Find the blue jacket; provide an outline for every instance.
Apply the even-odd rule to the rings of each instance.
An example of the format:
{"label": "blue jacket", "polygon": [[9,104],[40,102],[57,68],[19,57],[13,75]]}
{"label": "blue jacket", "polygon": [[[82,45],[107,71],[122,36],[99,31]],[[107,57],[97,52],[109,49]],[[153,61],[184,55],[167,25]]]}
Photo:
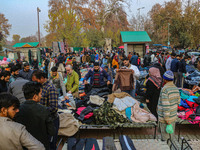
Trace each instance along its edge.
{"label": "blue jacket", "polygon": [[138,66],[138,56],[137,55],[133,55],[130,60],[130,61],[132,65]]}
{"label": "blue jacket", "polygon": [[179,64],[179,60],[176,58],[172,60],[171,65],[171,69],[169,69],[173,72],[178,72]]}
{"label": "blue jacket", "polygon": [[[104,79],[105,78],[109,81],[111,82],[111,78],[110,75],[108,75],[106,71],[104,69],[100,68],[99,72],[100,70],[100,76],[99,83],[100,81],[100,86],[103,86],[107,84],[105,82]],[[89,71],[85,76],[83,81],[88,80],[90,77],[90,84],[93,85],[94,79],[94,69],[95,68],[89,70]]]}

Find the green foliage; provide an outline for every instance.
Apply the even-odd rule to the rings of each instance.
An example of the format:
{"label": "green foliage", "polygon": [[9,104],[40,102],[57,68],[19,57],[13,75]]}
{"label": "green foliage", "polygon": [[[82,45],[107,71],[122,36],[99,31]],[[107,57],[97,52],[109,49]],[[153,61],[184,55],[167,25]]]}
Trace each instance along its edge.
{"label": "green foliage", "polygon": [[103,47],[105,43],[104,36],[103,37],[103,32],[100,31],[95,29],[88,29],[90,30],[86,31],[86,35],[89,42],[89,47]]}
{"label": "green foliage", "polygon": [[151,29],[147,32],[149,33],[151,38],[152,38],[153,43],[160,43],[166,45],[167,45],[168,37],[168,23],[170,23],[169,30],[170,42],[172,46],[182,48],[192,47],[196,47],[200,42],[200,13],[197,8],[199,8],[198,3],[195,3],[189,4],[184,7],[183,8],[184,4],[182,1],[178,0],[172,0],[168,2],[167,2],[163,5],[158,4],[154,5],[149,13],[152,24]]}

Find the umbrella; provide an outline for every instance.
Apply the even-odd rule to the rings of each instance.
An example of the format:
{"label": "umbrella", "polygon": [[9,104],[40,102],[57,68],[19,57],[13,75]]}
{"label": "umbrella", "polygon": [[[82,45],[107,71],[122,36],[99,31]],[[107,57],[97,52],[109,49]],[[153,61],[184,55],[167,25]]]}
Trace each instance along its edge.
{"label": "umbrella", "polygon": [[118,48],[123,49],[124,49],[124,46],[121,46]]}

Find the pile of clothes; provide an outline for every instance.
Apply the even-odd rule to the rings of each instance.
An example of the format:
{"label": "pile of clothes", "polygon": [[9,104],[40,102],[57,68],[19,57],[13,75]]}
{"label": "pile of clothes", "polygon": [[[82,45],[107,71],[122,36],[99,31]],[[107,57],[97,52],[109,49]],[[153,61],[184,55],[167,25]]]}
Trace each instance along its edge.
{"label": "pile of clothes", "polygon": [[74,99],[75,103],[75,108],[73,111],[73,116],[82,123],[86,124],[97,125],[109,125],[114,128],[121,126],[125,123],[129,123],[133,122],[140,123],[145,123],[149,121],[157,121],[154,115],[142,108],[140,108],[140,104],[137,100],[133,98],[128,94],[124,92],[118,93],[114,93],[112,94],[108,93],[108,88],[107,90],[105,86],[104,88],[93,89],[84,96],[79,99]]}
{"label": "pile of clothes", "polygon": [[200,81],[200,72],[196,70],[190,74],[187,76],[186,75],[185,81],[187,84],[192,85],[199,85]]}
{"label": "pile of clothes", "polygon": [[[179,89],[181,98],[181,101],[178,107],[178,117],[185,120],[189,120],[191,123],[195,124],[200,123],[200,91],[195,91],[195,92],[191,90],[187,89]],[[197,88],[196,88],[197,90],[199,89]]]}

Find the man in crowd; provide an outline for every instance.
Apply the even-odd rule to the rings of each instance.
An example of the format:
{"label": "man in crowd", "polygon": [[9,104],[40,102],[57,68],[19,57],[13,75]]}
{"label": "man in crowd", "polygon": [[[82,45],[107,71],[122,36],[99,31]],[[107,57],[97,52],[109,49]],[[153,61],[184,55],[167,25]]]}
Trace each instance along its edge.
{"label": "man in crowd", "polygon": [[107,73],[105,70],[100,67],[98,62],[95,62],[94,64],[94,68],[90,69],[88,73],[85,75],[84,80],[83,79],[84,84],[88,84],[87,80],[90,78],[90,85],[92,85],[92,86],[97,88],[100,87],[105,86],[106,84],[104,80],[105,77],[107,80],[107,85],[111,84],[111,78]]}
{"label": "man in crowd", "polygon": [[[178,88],[174,85],[173,80],[174,80],[174,76],[172,71],[166,71],[163,76],[164,81],[164,85],[165,84],[160,93],[157,110],[158,116],[158,121],[161,133],[161,139],[166,141],[166,140],[170,138],[170,136],[166,131],[166,129],[167,125],[171,125],[173,126],[174,134],[175,132],[175,124],[177,117],[177,107],[180,102],[180,96]],[[171,138],[175,137],[174,136],[172,133]]]}
{"label": "man in crowd", "polygon": [[129,52],[128,59],[131,60],[132,56],[131,52]]}
{"label": "man in crowd", "polygon": [[11,67],[11,75],[9,80],[9,84],[16,80],[16,79],[19,75],[19,68],[15,65]]}
{"label": "man in crowd", "polygon": [[[111,78],[111,85],[113,82],[113,74],[111,69],[108,69],[110,68],[106,65],[105,67],[104,65],[104,69]],[[105,79],[105,82],[109,81],[106,79],[108,78],[103,78]]]}
{"label": "man in crowd", "polygon": [[132,57],[131,58],[130,62],[131,62],[132,65],[138,66],[138,55],[137,57],[136,52],[134,52]]}
{"label": "man in crowd", "polygon": [[22,103],[26,100],[24,96],[24,94],[22,90],[23,86],[28,82],[30,81],[28,80],[27,80],[19,76],[18,76],[16,80],[13,82],[9,84],[8,92],[19,99],[20,103]]}
{"label": "man in crowd", "polygon": [[81,59],[79,55],[77,51],[75,58],[76,58],[76,61],[79,65],[81,61]]}
{"label": "man in crowd", "polygon": [[145,53],[144,60],[144,67],[145,67],[149,66],[151,62],[151,58],[149,53],[147,53],[146,55]]}
{"label": "man in crowd", "polygon": [[96,62],[99,61],[99,54],[97,52],[95,55],[95,60]]}
{"label": "man in crowd", "polygon": [[91,57],[91,63],[94,63],[95,61],[95,56],[94,52],[92,52]]}
{"label": "man in crowd", "polygon": [[74,98],[75,97],[79,97],[79,92],[78,94],[79,86],[79,76],[73,69],[71,65],[67,65],[66,67],[67,75],[67,82],[65,86],[66,86],[67,93],[72,94]]}
{"label": "man in crowd", "polygon": [[171,68],[171,63],[174,58],[175,58],[176,54],[174,53],[172,53],[170,57],[169,55],[169,58],[167,60],[165,65],[166,69],[166,70],[170,70]]}
{"label": "man in crowd", "polygon": [[183,59],[183,57],[181,54],[180,59],[181,59],[178,66],[178,84],[177,82],[178,87],[182,87],[183,88],[184,79],[183,74],[187,73],[186,72],[186,67],[187,57],[186,55]]}
{"label": "man in crowd", "polygon": [[9,91],[8,90],[8,83],[10,79],[11,74],[9,73],[11,72],[5,71],[1,72],[1,73],[0,77],[1,75],[0,82],[0,93],[5,92]]}
{"label": "man in crowd", "polygon": [[18,99],[15,97],[9,94],[0,94],[0,124],[1,128],[0,133],[0,149],[3,150],[9,150],[7,149],[14,150],[21,150],[24,148],[23,147],[28,149],[29,150],[45,150],[44,146],[28,132],[24,126],[18,123],[12,121],[12,120],[17,112],[19,112],[19,108],[20,104]]}
{"label": "man in crowd", "polygon": [[42,84],[42,95],[41,99],[40,104],[46,106],[50,112],[52,116],[54,121],[54,125],[56,128],[56,133],[54,137],[50,144],[50,149],[56,149],[56,145],[58,132],[59,126],[59,117],[57,113],[58,107],[58,94],[54,85],[50,83],[47,79],[46,75],[43,71],[39,70],[37,70],[33,72],[32,77],[32,81],[34,81],[38,82]]}
{"label": "man in crowd", "polygon": [[57,71],[59,69],[55,66],[51,68],[51,70],[49,80],[56,88],[59,95],[59,96],[61,95],[61,91],[59,90],[62,90],[63,96],[67,96],[66,94],[66,90],[65,86],[63,82],[63,77],[61,73]]}
{"label": "man in crowd", "polygon": [[53,122],[53,120],[50,114],[49,110],[47,110],[45,106],[38,104],[40,102],[42,90],[42,86],[40,83],[36,82],[27,82],[23,87],[24,97],[25,95],[26,100],[20,107],[20,109],[18,113],[16,114],[15,121],[22,124],[26,127],[27,131],[43,144],[47,150],[49,149],[49,136],[53,136],[55,133],[55,128]]}
{"label": "man in crowd", "polygon": [[129,60],[126,56],[123,60],[123,61],[125,68],[130,69],[132,69],[134,74],[134,86],[135,88],[133,90],[127,91],[125,92],[129,93],[132,97],[135,97],[136,88],[136,80],[139,79],[140,73],[137,66],[130,64]]}
{"label": "man in crowd", "polygon": [[39,69],[38,66],[38,62],[37,58],[34,58],[33,63],[32,61],[32,65],[33,69]]}
{"label": "man in crowd", "polygon": [[23,69],[19,71],[19,75],[23,78],[28,80],[31,81],[31,77],[33,72],[34,71],[30,69],[30,67],[29,63],[25,63],[24,66],[24,68]]}
{"label": "man in crowd", "polygon": [[174,83],[177,87],[178,85],[177,86],[178,81],[177,83],[178,79],[178,75],[179,63],[180,56],[178,55],[172,60],[171,65],[171,69],[169,69],[173,72],[174,76]]}

